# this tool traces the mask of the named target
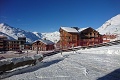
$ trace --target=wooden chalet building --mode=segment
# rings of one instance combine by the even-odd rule
[[[78,40],[79,42],[79,33],[77,29],[78,28],[73,27],[75,28],[67,27],[62,27],[59,29],[60,35],[60,47],[62,48],[66,48],[74,46],[78,46],[79,45]]]
[[[60,44],[61,48],[65,49],[66,48],[74,47],[79,46],[87,46],[97,44],[102,43],[103,40],[101,35],[97,31],[90,27],[88,28],[84,28],[80,29],[76,27],[62,27],[59,29],[60,35]]]
[[[99,34],[99,32],[90,27],[88,28],[87,28],[83,30],[79,30],[79,35],[80,33],[79,37],[80,39],[79,40],[80,46],[86,46],[98,44],[103,42],[102,35]]]
[[[43,39],[35,41],[32,45],[32,50],[45,51],[54,50],[54,43],[52,41],[48,40],[41,40]]]

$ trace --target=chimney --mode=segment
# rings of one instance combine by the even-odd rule
[[[76,29],[78,32],[79,28],[77,27],[70,27]]]

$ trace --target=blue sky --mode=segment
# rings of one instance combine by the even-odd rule
[[[96,29],[101,26],[104,22],[116,15],[120,14],[120,0],[0,0],[0,23],[6,23],[11,26],[22,29],[28,31],[47,32],[59,31],[60,26],[66,26],[71,27],[75,26],[83,28],[84,27],[92,27],[95,29]]]

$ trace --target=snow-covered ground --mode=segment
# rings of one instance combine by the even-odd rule
[[[10,74],[10,77],[2,79],[5,80],[120,80],[120,45],[113,45],[115,46],[104,47],[94,48],[81,50],[74,52],[73,51],[69,52],[63,52],[61,56],[61,53],[56,54],[56,55],[45,57],[42,62],[38,63],[37,65],[28,67],[17,71],[17,70],[7,74],[6,75]]]

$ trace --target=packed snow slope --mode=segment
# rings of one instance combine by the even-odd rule
[[[19,70],[12,71],[9,75],[11,75],[10,77],[2,79],[5,80],[120,80],[120,45],[113,45],[115,46],[104,47],[94,48],[81,50],[74,52],[73,51],[69,52],[63,52],[62,55],[59,53],[55,55],[47,57],[44,58],[43,61],[34,66],[30,66],[30,67]],[[7,76],[9,74],[4,74]]]
[[[101,27],[97,29],[100,33],[101,34],[118,34],[120,38],[120,14],[118,14],[118,15],[105,22]]]
[[[19,37],[26,37],[27,41],[29,42],[33,42],[34,41],[42,38],[43,40],[45,38],[54,42],[56,41],[56,43],[59,39],[59,32],[47,33],[42,33],[34,32],[30,32],[17,28],[12,27],[7,24],[3,23],[0,23],[0,35],[2,35],[6,36],[10,39],[17,39]]]

